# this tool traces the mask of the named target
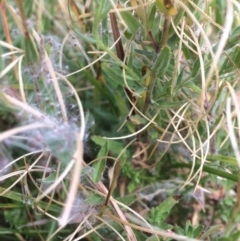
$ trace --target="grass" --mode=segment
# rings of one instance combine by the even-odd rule
[[[1,55],[0,68],[1,87],[0,96],[0,142],[0,197],[1,219],[0,232],[2,239],[7,240],[125,240],[151,241],[156,240],[239,240],[240,233],[239,226],[240,193],[238,189],[240,160],[239,145],[240,108],[239,103],[239,67],[240,5],[236,0],[219,1],[215,0],[205,1],[149,1],[145,0],[116,2],[111,0],[93,1],[7,1],[1,0],[0,5],[1,25],[0,51]]]

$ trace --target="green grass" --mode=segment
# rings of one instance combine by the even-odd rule
[[[155,2],[145,0],[119,1],[118,5],[113,0],[91,1],[18,1],[4,1],[0,2],[1,25],[0,30],[0,76],[1,80],[0,103],[0,200],[1,216],[0,235],[5,240],[97,240],[136,240],[140,241],[171,240],[239,240],[240,195],[238,187],[240,161],[239,146],[240,107],[239,103],[240,51],[239,45],[240,27],[240,5],[236,0],[184,1],[176,0]]]

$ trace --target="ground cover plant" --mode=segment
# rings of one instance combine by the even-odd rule
[[[235,0],[158,0],[154,1],[144,0],[117,1],[109,0],[84,0],[21,1],[0,0],[1,25],[0,30],[0,77],[1,81],[0,100],[0,218],[0,240],[63,240],[67,241],[88,240],[136,240],[140,241],[171,240],[240,240],[240,193],[238,189],[240,160],[239,148],[240,104],[239,82],[240,78],[240,3]]]

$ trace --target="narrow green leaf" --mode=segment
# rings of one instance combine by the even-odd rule
[[[24,208],[27,206],[25,204],[21,203],[0,203],[0,208],[5,209],[11,209],[20,208]]]
[[[37,179],[38,182],[41,182],[45,184],[49,184],[54,182],[57,178],[57,174],[58,176],[62,173],[58,174],[56,173],[58,172],[55,172],[51,174],[50,175],[43,179]]]
[[[148,15],[148,19],[147,23],[148,29],[149,29],[151,30],[153,26],[154,20],[155,22],[156,10],[156,6],[157,5],[153,4],[150,11]]]
[[[225,21],[225,13],[226,5],[225,1],[214,0],[216,1],[214,1],[215,3],[214,5],[216,6],[212,9],[215,9],[216,23],[217,23],[222,26],[223,26],[223,25]]]
[[[26,18],[30,18],[31,14],[32,14],[32,10],[34,1],[30,0],[25,0],[24,3],[24,7]]]
[[[184,86],[189,88],[196,93],[199,94],[202,92],[201,88],[196,85],[192,82],[189,82],[185,84],[186,85]]]
[[[217,169],[204,165],[203,167],[203,171],[213,174],[217,176],[231,180],[237,182],[238,180],[238,176],[239,175],[230,173]],[[189,164],[181,163],[179,163],[173,166],[178,167],[183,167],[189,168],[193,167]],[[201,166],[199,164],[195,164],[195,168],[193,169],[197,169]]]
[[[132,204],[137,198],[137,195],[135,194],[131,194],[129,195],[125,195],[127,196],[117,198],[118,201],[128,206]]]
[[[116,88],[117,88],[117,86],[127,87],[124,82],[122,74],[122,70],[118,67],[114,67],[105,63],[102,64],[102,68],[104,75],[105,79],[107,80],[110,85]],[[141,80],[137,79],[133,79],[127,72],[126,75],[126,80],[128,85],[133,91],[137,90],[144,91],[144,89],[145,87],[140,84]]]
[[[232,165],[233,166],[238,167],[237,161],[236,158],[230,156],[216,155],[208,155],[207,158],[207,160],[212,161],[220,161],[228,165]]]
[[[185,230],[179,226],[176,225],[175,228],[176,232],[180,235],[185,235]]]
[[[202,232],[204,228],[204,226],[203,225],[199,225],[198,228],[197,226],[193,232],[193,238],[198,238],[199,236]]]
[[[188,227],[186,231],[186,236],[189,237],[193,237],[193,228],[191,224],[191,222],[188,226]]]
[[[138,49],[134,49],[135,52],[144,56],[150,59],[153,59],[155,55],[155,53],[149,51]]]
[[[17,201],[22,203],[26,202],[27,199],[28,201],[28,203],[32,205],[34,205],[34,201],[35,199],[30,197],[26,195],[21,194],[14,191],[9,191],[3,194],[2,194],[5,190],[5,188],[0,187],[0,195],[6,198]],[[61,208],[53,204],[52,203],[49,207],[49,204],[43,201],[39,201],[37,205],[42,208],[44,208],[48,207],[48,210],[59,213],[61,210]]]
[[[157,57],[153,66],[151,70],[156,72],[156,76],[164,76],[169,66],[169,65],[171,58],[172,53],[169,47],[167,46],[165,46],[157,56]]]
[[[182,195],[177,195],[170,197],[163,201],[160,205],[156,207],[151,209],[150,214],[150,222],[154,224],[155,225],[160,226],[168,216],[170,211],[173,207],[176,203],[177,204],[182,197]]]
[[[240,239],[240,231],[239,230],[237,231],[232,234],[231,235],[231,240],[234,241],[239,241]]]
[[[97,194],[93,193],[84,201],[87,203],[93,205],[98,205],[103,204],[105,199],[101,196]]]
[[[3,58],[0,58],[0,74],[1,72],[4,68],[4,63]],[[0,46],[0,56],[2,56],[3,52],[2,46]]]
[[[152,29],[152,34],[154,39],[158,42],[159,38],[160,40],[159,35],[159,31],[160,33],[159,28],[161,20],[161,15],[159,14],[158,13],[154,20],[153,25],[151,31]]]
[[[183,16],[185,12],[183,9],[178,9],[178,13],[177,14],[174,18],[174,24],[175,26],[179,26],[179,23],[182,21],[183,17]],[[173,32],[174,34],[174,29],[172,28],[171,27],[169,35],[170,33],[170,36]]]
[[[120,14],[124,21],[128,27],[131,33],[135,36],[135,35],[139,28],[141,28],[143,31],[143,27],[136,18],[136,17],[131,14],[130,12],[126,11],[122,12],[120,12]]]
[[[108,140],[108,141],[105,139],[103,137],[94,135],[94,136],[91,137],[92,141],[96,144],[102,147],[108,142],[109,150],[112,154],[117,155],[120,153],[120,152],[124,147],[122,143],[118,141],[112,140]]]
[[[238,44],[239,44],[240,27],[240,26],[237,26],[232,32],[230,35],[230,37],[228,39],[227,43],[225,47],[225,50],[227,50],[233,47],[234,47]]]
[[[102,21],[102,41],[104,45],[108,46],[109,31],[108,30],[108,22],[107,18],[104,18]]]
[[[26,37],[25,37],[23,41],[24,41],[24,47],[26,59],[28,64],[32,64],[35,63],[38,57],[36,49],[36,45],[35,47],[33,40]]]
[[[200,61],[198,58],[193,65],[192,69],[191,70],[191,75],[193,79],[197,77],[199,75],[200,71]]]
[[[240,58],[240,46],[236,46],[233,50],[235,54],[233,59],[232,59],[234,63],[237,68],[240,68],[240,60],[239,62]]]
[[[91,136],[91,140],[96,144],[100,146],[104,146],[106,143],[108,141],[100,136],[93,135],[95,136]]]
[[[159,238],[156,237],[156,235],[153,235],[149,237],[145,240],[148,241],[159,241]]]
[[[92,175],[92,179],[96,184],[101,179],[104,169],[105,171],[106,161],[106,157],[108,153],[109,149],[109,144],[107,140],[106,142],[101,148],[97,156],[97,158],[102,157],[104,157],[103,158],[97,161],[93,164],[94,171]]]
[[[80,38],[81,39],[87,42],[88,43],[96,44],[96,42],[97,42],[94,38],[90,37],[84,33],[83,33],[78,29],[76,30],[75,31],[75,32]]]

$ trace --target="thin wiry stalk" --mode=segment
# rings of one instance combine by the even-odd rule
[[[10,70],[16,66],[23,57],[23,55],[19,57],[10,63],[5,69],[0,72],[0,78],[1,78],[7,74]]]
[[[68,165],[58,178],[52,185],[39,196],[35,199],[35,203],[37,203],[42,199],[49,193],[57,187],[63,180],[68,174],[73,166],[75,161],[73,158],[69,163]]]
[[[231,104],[231,100],[230,96],[227,100],[226,107],[227,126],[228,126],[229,137],[237,160],[239,168],[240,168],[240,154],[238,146],[238,144],[236,136],[234,132],[234,126],[232,121]]]
[[[205,76],[204,63],[201,49],[200,48],[200,44],[199,46],[198,40],[192,30],[192,29],[187,26],[187,28],[191,34],[196,47],[197,48],[198,56],[200,62],[201,78],[201,84],[202,82],[201,90],[202,88],[201,95],[200,99],[204,100],[206,95],[206,81]],[[201,101],[200,113],[204,113],[204,101]]]
[[[24,90],[24,87],[22,73],[22,61],[24,56],[21,56],[19,60],[18,66],[18,70],[19,84],[19,88],[21,96],[22,101],[25,103],[27,102]]]
[[[59,224],[62,226],[65,226],[68,222],[68,221],[73,204],[78,190],[78,186],[80,174],[82,169],[83,155],[83,143],[81,139],[79,138],[77,138],[77,148],[75,153],[73,157],[75,163],[72,175],[72,179],[70,184],[68,196],[67,198],[63,212],[59,220]]]
[[[32,166],[31,164],[26,172],[26,170],[22,171],[23,173],[16,181],[2,192],[0,194],[2,196],[10,190],[20,181],[27,175],[30,170],[31,172],[31,170],[42,157],[43,155],[42,153],[32,164]],[[13,174],[15,173],[10,173]]]
[[[212,80],[211,79],[215,70],[217,68],[219,60],[220,57],[223,52],[225,46],[228,39],[231,28],[233,21],[234,16],[233,12],[233,8],[231,0],[227,0],[227,9],[225,19],[226,20],[223,28],[224,30],[219,43],[218,46],[218,48],[213,59],[213,61],[210,69],[206,78],[206,83],[207,83]]]

